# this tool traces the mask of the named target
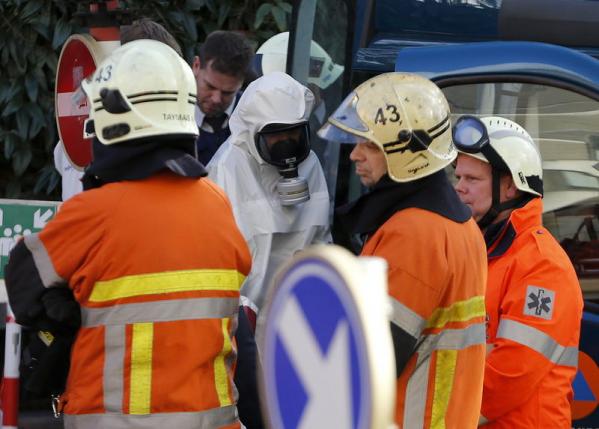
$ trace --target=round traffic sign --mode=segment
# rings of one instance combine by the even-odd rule
[[[318,427],[333,427],[345,429],[362,429],[391,427],[395,393],[394,358],[389,326],[385,263],[378,259],[362,260],[335,246],[321,246],[300,254],[278,274],[269,298],[264,318],[258,329],[263,329],[261,388],[263,392],[265,412],[272,428],[295,429]]]
[[[58,131],[69,159],[76,168],[82,169],[90,163],[92,155],[91,148],[91,139],[83,137],[84,121],[88,118],[90,107],[85,96],[80,88],[81,81],[92,74],[98,65],[110,51],[119,45],[119,41],[98,42],[89,34],[74,34],[66,41],[60,55],[57,69],[55,89],[55,108]]]

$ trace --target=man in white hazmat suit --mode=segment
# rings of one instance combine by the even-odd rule
[[[297,251],[313,244],[331,241],[329,226],[329,200],[327,188],[321,166],[315,154],[310,150],[308,120],[314,101],[313,92],[282,72],[273,72],[252,82],[244,92],[230,120],[231,136],[219,149],[208,166],[209,177],[224,189],[232,204],[235,218],[241,231],[248,243],[253,259],[251,272],[242,287],[241,293],[246,299],[244,303],[256,313],[264,305],[268,287],[277,269]]]

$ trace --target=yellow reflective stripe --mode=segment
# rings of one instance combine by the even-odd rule
[[[130,395],[129,414],[150,414],[151,391],[152,371],[153,323],[140,323],[138,324],[133,324],[131,352],[130,389]]]
[[[223,347],[221,351],[214,361],[215,386],[219,401],[221,407],[231,405],[232,403],[229,393],[229,379],[228,372],[225,361],[226,356],[232,351],[232,346],[228,329],[228,317],[221,320],[222,325],[223,343]]]
[[[238,291],[245,278],[244,275],[235,270],[214,270],[186,270],[128,276],[108,281],[100,281],[95,283],[89,302],[101,302],[130,297],[157,294],[192,291],[214,290],[223,291]]]
[[[450,322],[463,322],[476,317],[485,317],[485,305],[483,296],[477,296],[468,300],[456,302],[451,307],[438,308],[434,311],[427,323],[426,328],[440,328]]]
[[[446,429],[445,418],[452,390],[455,373],[458,350],[443,350],[436,353],[436,361],[435,380],[431,416],[431,429]]]

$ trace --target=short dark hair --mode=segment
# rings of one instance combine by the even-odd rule
[[[248,40],[240,34],[232,31],[226,31],[218,30],[209,34],[200,48],[199,55],[201,68],[205,68],[210,62],[213,69],[223,74],[236,77],[242,79],[246,77],[253,55],[253,49]]]
[[[168,32],[164,26],[148,18],[143,18],[133,22],[131,25],[122,26],[120,38],[122,45],[135,40],[144,39],[149,39],[159,41],[166,44],[176,51],[179,56],[183,57],[182,51],[180,46],[174,37]]]

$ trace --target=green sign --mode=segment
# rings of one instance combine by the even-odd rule
[[[4,267],[8,260],[8,256],[10,251],[19,238],[40,231],[52,217],[56,214],[60,202],[54,201],[39,201],[17,200],[0,199],[0,278],[4,278]]]

